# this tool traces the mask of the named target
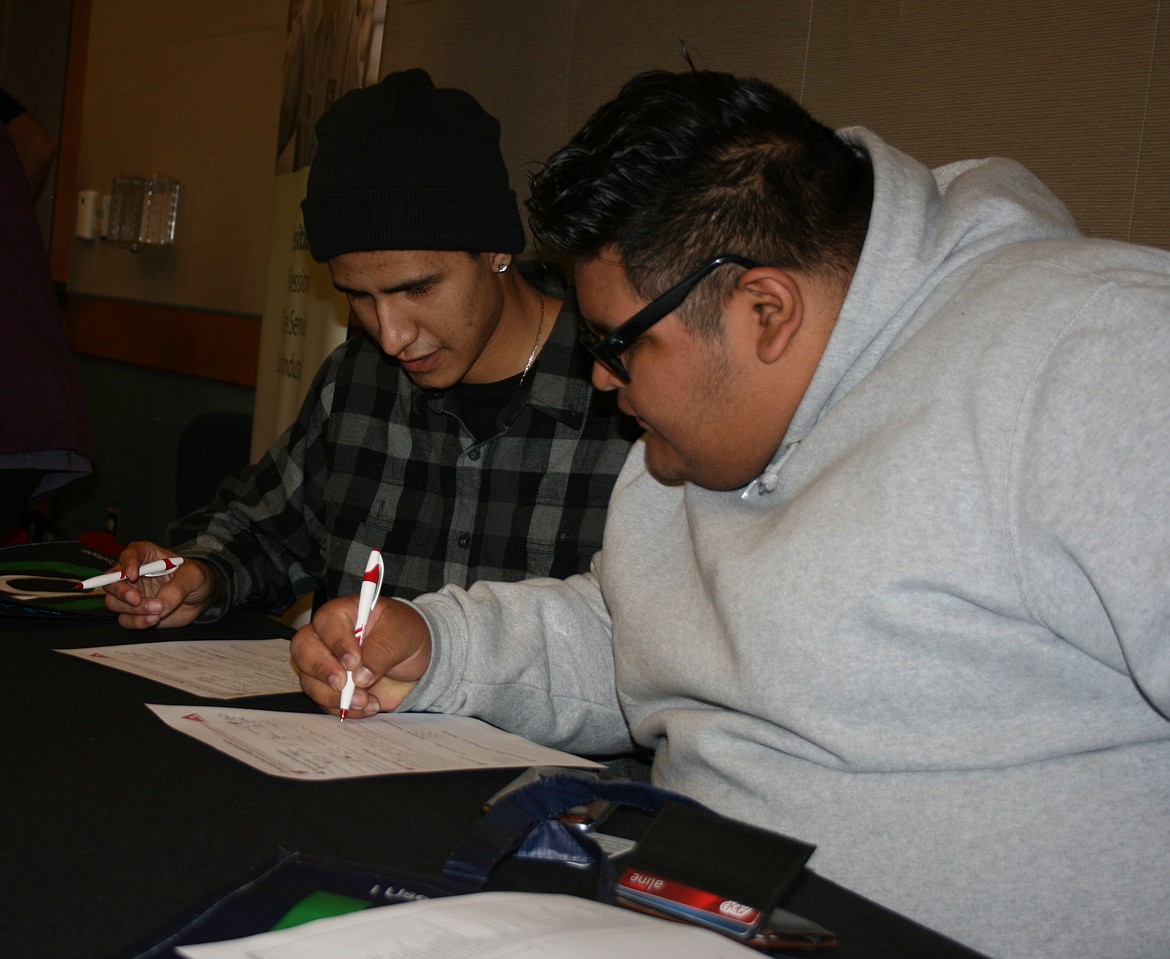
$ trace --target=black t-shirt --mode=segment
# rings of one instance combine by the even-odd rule
[[[506,410],[511,412],[515,409],[510,402],[520,393],[522,374],[517,374],[502,381],[480,384],[458,383],[449,390],[457,403],[459,418],[469,429],[477,441],[482,441],[495,435],[503,429],[506,424],[502,422]]]

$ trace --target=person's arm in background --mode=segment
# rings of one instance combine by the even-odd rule
[[[318,588],[326,578],[325,544],[329,533],[325,504],[325,485],[331,473],[328,428],[337,377],[361,376],[344,362],[353,349],[344,343],[322,365],[309,389],[296,421],[255,464],[221,483],[212,503],[170,524],[166,548],[149,542],[130,543],[119,562],[129,572],[144,562],[178,554],[188,561],[171,577],[117,583],[107,589],[107,608],[118,614],[121,625],[133,629],[184,626],[198,618],[211,622],[243,602],[256,603],[275,613],[287,607],[299,597]]]
[[[36,197],[44,184],[56,153],[57,141],[21,104],[0,87],[0,117],[16,148],[29,183],[31,196]]]
[[[222,601],[226,588],[222,575],[211,562],[194,558],[185,562],[171,575],[155,578],[139,577],[138,570],[144,564],[180,554],[145,540],[130,543],[121,553],[117,566],[128,574],[126,580],[107,587],[107,608],[117,613],[119,624],[126,629],[141,629],[153,627],[181,627],[193,622],[215,603]]]

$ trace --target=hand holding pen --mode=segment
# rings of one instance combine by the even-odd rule
[[[166,628],[183,626],[193,622],[214,603],[225,598],[227,580],[210,562],[201,558],[175,556],[171,550],[147,541],[135,541],[124,548],[118,560],[119,569],[82,582],[80,589],[103,583],[106,592],[105,601],[107,609],[117,614],[119,624],[126,629]]]
[[[355,650],[355,612],[353,595],[327,601],[315,611],[310,622],[298,630],[290,642],[291,659],[305,694],[326,711],[339,711],[339,693],[346,684],[348,669],[353,671],[355,689],[342,704],[350,715],[372,716],[379,712],[398,710],[430,667],[431,639],[428,623],[412,604],[388,597],[375,605],[373,588],[371,584],[369,620],[362,629],[363,648]]]
[[[172,572],[185,562],[182,556],[174,556],[143,564],[139,568],[138,577],[156,577],[166,575]],[[114,570],[107,573],[90,577],[75,584],[73,590],[90,590],[104,587],[128,579],[125,570]]]
[[[363,645],[365,627],[374,604],[380,593],[384,574],[384,562],[378,549],[372,549],[363,578],[360,590],[358,609],[354,629],[354,635],[358,642],[359,647]],[[355,688],[352,670],[346,670],[346,682],[341,692],[340,705],[340,718],[343,723],[351,704]]]

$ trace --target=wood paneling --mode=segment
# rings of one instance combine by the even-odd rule
[[[260,335],[260,320],[254,316],[212,313],[81,296],[70,296],[65,311],[66,334],[74,352],[251,387],[255,387]]]

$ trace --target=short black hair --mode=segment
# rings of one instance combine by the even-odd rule
[[[866,154],[817,121],[794,99],[765,81],[718,72],[693,70],[679,73],[652,70],[627,81],[616,98],[599,108],[575,136],[532,175],[527,206],[533,236],[541,246],[587,260],[612,244],[619,252],[632,287],[640,295],[651,299],[713,256],[731,252],[770,265],[845,280],[853,273],[865,239],[873,197],[873,169]],[[738,272],[718,271],[711,284],[721,297],[730,289]]]

